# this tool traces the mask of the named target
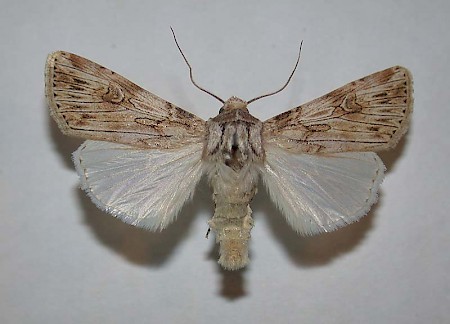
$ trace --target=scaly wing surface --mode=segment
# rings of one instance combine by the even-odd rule
[[[87,139],[107,141],[135,146],[143,149],[164,148],[177,148],[192,143],[198,143],[204,141],[205,129],[205,122],[198,117],[143,89],[116,73],[93,62],[71,53],[59,51],[48,56],[46,67],[46,94],[52,116],[63,133]]]
[[[264,122],[263,127],[263,138],[266,144],[275,144],[294,153],[322,153],[378,151],[394,147],[401,137],[407,130],[412,107],[412,81],[411,76],[407,69],[397,66],[370,75],[348,84],[310,102],[276,116]]]
[[[368,212],[372,204],[376,202],[378,188],[384,176],[385,167],[375,152],[356,152],[321,154],[299,154],[290,152],[271,144],[266,149],[266,160],[260,171],[264,183],[272,199],[281,211],[293,229],[302,234],[310,235],[322,232],[328,232],[356,221]]]
[[[126,145],[115,143],[87,140],[73,155],[74,162],[81,179],[82,187],[99,208],[108,212],[127,223],[152,230],[162,229],[172,222],[186,201],[192,197],[196,186],[203,173],[202,152],[203,144],[191,144],[179,149],[144,150]]]

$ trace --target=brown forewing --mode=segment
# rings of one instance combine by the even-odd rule
[[[77,55],[60,51],[49,55],[46,67],[46,94],[52,116],[64,134],[88,139],[108,141],[131,145],[142,148],[177,148],[189,143],[204,141],[205,131],[205,122],[198,117],[152,94],[112,71]]]
[[[391,148],[396,145],[400,138],[407,130],[412,107],[412,81],[411,76],[407,69],[397,66],[373,74],[350,83],[310,102],[276,116],[264,122],[263,127],[263,137],[264,143],[274,143],[292,152],[317,153],[326,153],[350,151],[377,151]]]

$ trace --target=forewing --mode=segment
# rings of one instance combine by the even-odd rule
[[[152,230],[162,229],[172,222],[185,202],[192,197],[196,185],[201,177],[203,170],[201,159],[202,153],[202,144],[191,144],[179,149],[147,150],[136,149],[130,146],[115,143],[87,140],[73,155],[74,162],[81,179],[82,187],[98,207],[112,214],[127,223]]]
[[[108,141],[131,145],[142,148],[173,148],[203,141],[205,130],[205,122],[196,116],[148,92],[116,73],[82,57],[70,53],[58,51],[48,56],[46,68],[46,94],[51,113],[63,133],[88,139]]]
[[[261,175],[270,196],[284,215],[291,226],[301,234],[310,235],[322,232],[328,232],[356,221],[368,212],[372,204],[376,202],[378,188],[384,176],[385,168],[380,158],[374,152],[356,152],[321,154],[298,154],[292,153],[273,145],[269,145],[266,149],[266,162],[261,168]]]
[[[377,151],[392,148],[407,130],[413,102],[412,95],[412,81],[411,76],[407,69],[397,66],[373,74],[348,84],[308,103],[276,116],[264,122],[263,127],[263,137],[266,143],[274,143],[292,152],[319,153],[330,153],[352,151]]]

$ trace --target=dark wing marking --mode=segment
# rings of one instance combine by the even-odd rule
[[[273,143],[292,152],[317,153],[327,153],[353,151],[378,151],[394,147],[402,136],[407,130],[413,102],[412,95],[413,90],[411,76],[407,69],[397,66],[370,75],[348,84],[310,102],[276,116],[264,122],[263,127],[263,138],[266,143]]]
[[[190,143],[197,143],[204,140],[205,132],[205,122],[198,117],[143,89],[116,73],[93,62],[74,54],[60,51],[48,56],[46,67],[46,94],[52,116],[63,133],[88,139],[114,142],[142,148],[177,148]]]

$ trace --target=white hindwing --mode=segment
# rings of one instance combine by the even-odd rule
[[[310,235],[322,232],[328,232],[356,221],[368,212],[372,204],[376,202],[378,188],[384,176],[385,167],[379,157],[374,152],[358,152],[319,154],[313,155],[292,153],[269,144],[266,148],[266,160],[261,172],[264,183],[272,199],[284,215],[294,230],[303,234]]]
[[[179,149],[147,150],[137,149],[131,146],[115,143],[87,140],[73,155],[74,162],[81,179],[82,187],[98,207],[109,212],[123,221],[136,226],[153,230],[162,229],[172,222],[186,201],[192,197],[196,185],[202,176],[203,170],[201,158],[203,144],[191,144]]]

